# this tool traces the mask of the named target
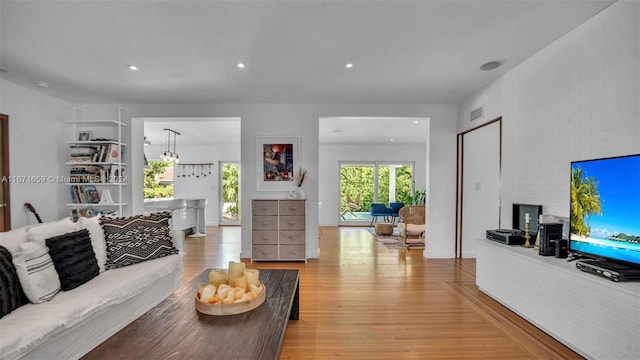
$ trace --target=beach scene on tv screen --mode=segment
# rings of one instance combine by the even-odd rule
[[[571,196],[570,237],[572,250],[625,261],[640,264],[640,155],[585,161],[571,163]]]

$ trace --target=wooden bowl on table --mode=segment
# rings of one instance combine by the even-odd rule
[[[266,289],[263,283],[259,284],[263,289],[262,293],[255,298],[242,302],[230,304],[213,304],[200,301],[197,293],[194,298],[195,307],[198,312],[209,315],[217,315],[217,316],[238,314],[253,310],[261,305],[266,300]]]

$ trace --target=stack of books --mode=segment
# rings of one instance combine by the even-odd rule
[[[103,144],[93,144],[71,145],[70,147],[71,153],[69,162],[93,162],[116,163],[121,162],[121,145],[114,143],[107,143]]]

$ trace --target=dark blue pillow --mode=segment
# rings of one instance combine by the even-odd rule
[[[99,275],[99,269],[94,251],[93,250],[89,233],[87,229],[83,229],[78,231],[65,234],[46,239],[46,244],[49,249],[49,253],[59,277],[61,285],[61,290],[66,291],[71,290],[85,283],[95,277]]]
[[[12,254],[4,247],[0,245],[0,319],[14,310],[23,305],[29,303],[20,283],[15,267],[12,261]]]

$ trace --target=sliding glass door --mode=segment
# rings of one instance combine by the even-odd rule
[[[340,163],[340,210],[339,225],[368,225],[372,219],[369,214],[371,203],[383,203],[388,206],[390,202],[403,202],[405,198],[411,195],[413,190],[413,162],[401,163],[375,162],[349,163]]]

